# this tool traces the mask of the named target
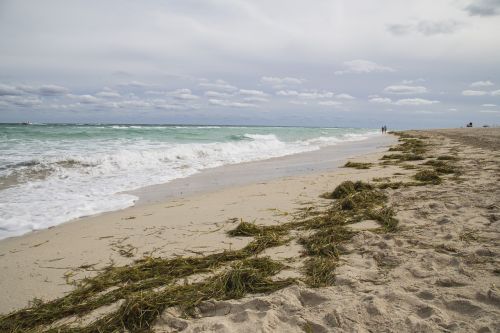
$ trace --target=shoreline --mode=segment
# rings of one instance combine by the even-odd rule
[[[128,211],[89,219],[86,224],[69,223],[37,235],[29,235],[7,252],[0,241],[1,290],[5,295],[0,307],[19,308],[21,300],[37,294],[46,301],[72,290],[70,283],[86,276],[97,286],[118,274],[125,279],[84,295],[86,300],[119,292],[120,297],[111,304],[105,302],[79,318],[53,313],[42,322],[99,328],[139,330],[148,327],[159,332],[235,331],[344,332],[365,331],[460,332],[464,331],[493,332],[500,330],[500,299],[498,266],[500,221],[499,155],[500,129],[444,131],[406,131],[400,134],[399,144],[386,151],[357,157],[351,162],[368,163],[368,169],[343,168],[219,190],[160,203],[134,207]],[[0,319],[0,327],[37,327],[25,319],[45,313],[47,303],[17,313],[23,321],[16,320],[16,313]],[[229,276],[240,279],[242,292],[234,294],[233,283],[212,289],[212,284]],[[187,317],[182,306],[194,305]],[[240,274],[252,273],[257,280]],[[75,302],[70,293],[64,300]],[[208,263],[208,270],[196,265]],[[146,310],[153,317],[142,318]],[[139,288],[136,294],[130,287]]]
[[[156,203],[178,197],[194,194],[205,193],[232,186],[237,186],[275,179],[282,177],[304,174],[322,170],[333,169],[339,166],[341,162],[347,158],[373,151],[377,151],[380,147],[388,144],[392,141],[390,136],[372,135],[360,140],[344,141],[314,150],[246,162],[226,164],[199,170],[193,174],[171,180],[167,182],[144,186],[135,189],[121,191],[108,196],[112,202],[114,195],[129,195],[128,205],[120,205],[121,207],[108,208],[103,211],[99,209],[93,213],[87,213],[78,217],[72,218],[44,228],[18,233],[18,231],[2,234],[0,242],[4,239],[23,236],[33,232],[37,232],[63,224],[114,212],[149,203]],[[326,161],[321,162],[317,161],[326,157]]]
[[[0,273],[0,313],[24,306],[34,297],[46,299],[60,296],[74,288],[66,283],[64,274],[78,267],[97,264],[91,269],[101,269],[112,261],[117,264],[126,264],[139,257],[153,253],[160,242],[170,243],[156,254],[167,256],[190,253],[184,248],[175,244],[189,244],[193,238],[204,244],[199,248],[209,251],[243,245],[245,241],[231,240],[232,244],[226,244],[224,231],[218,232],[216,240],[211,237],[202,241],[181,231],[185,226],[217,229],[223,224],[228,229],[228,219],[235,218],[247,220],[274,221],[285,220],[287,216],[279,216],[279,212],[292,211],[300,206],[296,197],[297,193],[302,202],[317,201],[319,179],[332,178],[334,184],[359,173],[368,173],[370,177],[372,171],[339,168],[348,159],[376,159],[384,153],[388,144],[396,142],[395,137],[387,135],[365,140],[328,147],[322,150],[210,169],[193,176],[199,182],[237,178],[247,169],[272,170],[274,165],[286,166],[291,159],[295,167],[290,170],[282,169],[264,177],[251,172],[242,178],[244,182],[236,185],[211,183],[202,191],[194,191],[188,195],[167,195],[171,183],[155,186],[154,196],[135,205],[121,210],[106,212],[69,221],[50,228],[0,240],[0,267],[7,268]],[[75,269],[70,278],[77,279],[93,275],[92,271]],[[163,238],[152,234],[155,229],[160,235],[170,230],[177,230],[176,236]],[[172,219],[180,217],[180,221],[173,226],[168,223],[166,227],[161,218]],[[192,178],[179,179],[177,184],[181,186]],[[119,254],[141,248],[131,256]],[[325,161],[314,166],[314,161],[321,157]],[[243,200],[242,195],[252,196],[255,200]],[[234,172],[233,178],[227,176],[227,168]],[[305,192],[303,184],[314,186]],[[342,154],[337,154],[339,145],[344,150]],[[325,183],[320,191],[325,191],[329,188]],[[200,212],[201,207],[209,207],[208,211]],[[360,150],[366,154],[359,155]],[[354,146],[358,150],[350,150]]]
[[[122,192],[139,197],[134,206],[156,203],[176,198],[222,190],[229,187],[240,186],[275,180],[281,178],[298,176],[326,171],[331,171],[337,169],[343,165],[347,159],[354,158],[364,155],[383,151],[397,140],[391,135],[375,135],[359,141],[348,141],[324,147],[317,150],[276,157],[255,161],[224,165],[219,167],[205,169],[188,177],[175,179],[167,183],[157,184],[144,187],[135,190]]]

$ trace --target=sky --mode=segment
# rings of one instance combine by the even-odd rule
[[[500,0],[307,0],[179,0],[175,1],[89,0],[0,0],[0,122],[117,123],[148,123],[337,126],[407,128],[460,127],[471,121],[476,125],[500,125]]]

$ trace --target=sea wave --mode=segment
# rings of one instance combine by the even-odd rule
[[[230,141],[201,143],[197,142],[184,143],[160,142],[147,139],[103,141],[93,142],[93,148],[89,149],[89,142],[75,144],[55,152],[4,165],[0,171],[0,188],[3,199],[0,206],[0,238],[24,233],[30,230],[45,228],[79,217],[122,208],[132,205],[137,198],[122,192],[150,185],[168,182],[174,179],[187,177],[202,170],[219,166],[266,159],[315,150],[344,141],[361,140],[372,134],[366,132],[358,135],[346,133],[335,136],[321,136],[305,140],[284,141],[275,134],[263,133],[235,133]],[[10,186],[1,186],[2,181]]]

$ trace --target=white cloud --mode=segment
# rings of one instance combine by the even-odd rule
[[[297,91],[293,90],[281,90],[277,92],[276,91],[276,95],[283,96],[297,96],[299,93]]]
[[[263,97],[268,95],[264,92],[259,90],[254,90],[240,89],[239,92],[242,95],[257,96],[261,96]]]
[[[418,79],[407,80],[403,80],[402,79],[401,84],[405,85],[409,85],[417,83],[425,82],[426,80],[422,78],[416,78]]]
[[[275,89],[279,89],[284,88],[288,86],[300,85],[304,83],[306,81],[303,79],[292,77],[273,77],[265,76],[261,78],[261,83],[272,86]]]
[[[494,110],[481,110],[478,112],[485,113],[499,113],[500,111]]]
[[[325,100],[327,101],[320,101],[319,100],[318,105],[327,106],[337,106],[342,105],[342,102],[329,100]]]
[[[487,92],[486,91],[470,90],[464,90],[463,92],[462,90],[462,95],[467,96],[482,96],[487,94]]]
[[[140,81],[136,81],[134,80],[132,81],[126,82],[118,84],[118,86],[124,87],[135,88],[144,88],[151,87],[151,85]]]
[[[153,106],[154,105],[150,102],[141,100],[125,100],[123,101],[110,103],[109,105],[113,105],[114,107],[121,108],[149,108]]]
[[[249,97],[245,97],[242,99],[246,102],[258,102],[262,103],[270,101],[267,98],[258,96],[247,96]]]
[[[392,100],[390,98],[378,97],[373,97],[369,99],[369,102],[374,103],[384,104],[388,104],[392,103]]]
[[[500,90],[494,90],[496,91],[492,91],[489,93],[493,96],[500,96]]]
[[[495,85],[491,81],[487,80],[488,81],[480,81],[474,82],[469,85],[472,87],[486,87]]]
[[[332,98],[336,95],[332,92],[326,91],[311,90],[299,91],[301,92],[294,90],[281,90],[276,92],[276,95],[280,96],[291,97],[296,97],[302,99],[317,99]],[[340,98],[348,99],[350,95],[344,94]]]
[[[418,94],[427,93],[428,91],[426,87],[422,86],[399,85],[398,85],[392,85],[387,87],[383,90],[387,93],[396,94]]]
[[[495,107],[498,105],[494,104],[482,104],[483,107]]]
[[[389,104],[401,106],[412,106],[429,105],[439,103],[439,101],[423,99],[421,98],[412,98],[400,99],[396,101],[391,100],[393,99],[383,97],[373,96],[372,96],[369,101],[369,102],[373,103],[384,104]]]
[[[214,90],[230,92],[233,92],[239,89],[223,80],[219,79],[214,82],[204,81],[198,84],[201,86],[201,87]]]
[[[100,100],[100,99],[88,94],[80,95],[78,95],[68,94],[67,97],[71,98],[82,104],[94,104],[99,102]]]
[[[356,60],[347,61],[343,63],[345,69],[334,72],[337,75],[341,75],[350,73],[363,74],[361,73],[384,72],[394,72],[395,70],[391,67],[380,65],[374,62],[366,60],[358,59]]]
[[[349,100],[353,100],[356,98],[350,95],[345,93],[342,93],[335,96],[335,98],[339,99]]]
[[[184,88],[183,89],[179,89],[169,92],[168,95],[180,100],[195,100],[199,98],[197,95],[192,94],[192,92],[190,89]]]
[[[333,92],[323,91],[317,91],[313,90],[311,91],[299,92],[297,96],[298,97],[302,99],[316,99],[331,98],[335,95],[334,94]]]
[[[95,95],[102,98],[117,98],[121,97],[120,93],[113,91],[102,91],[98,93]]]
[[[405,106],[412,106],[427,105],[439,103],[439,101],[423,99],[421,98],[408,98],[406,99],[401,99],[393,103],[394,105]]]
[[[251,103],[237,102],[228,100],[214,99],[209,99],[209,104],[217,106],[229,107],[242,108],[257,107],[257,105]]]
[[[231,95],[231,94],[224,92],[211,91],[207,91],[203,94],[208,97],[223,98],[230,97]]]

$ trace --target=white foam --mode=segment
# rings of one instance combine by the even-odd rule
[[[302,141],[287,142],[281,141],[275,134],[243,134],[248,140],[224,142],[178,144],[135,139],[135,140],[117,139],[111,142],[95,141],[90,146],[88,141],[78,143],[61,141],[58,145],[38,156],[27,147],[25,152],[18,152],[20,161],[28,156],[36,162],[35,166],[22,167],[20,171],[31,172],[38,167],[50,171],[45,178],[32,180],[3,190],[0,205],[0,238],[22,234],[31,230],[46,228],[79,217],[129,207],[138,198],[121,192],[155,184],[168,182],[174,179],[186,177],[205,169],[225,165],[265,159],[320,149],[322,147],[344,141],[362,140],[372,133],[359,135],[349,134],[337,137],[328,137],[324,136]],[[127,126],[112,126],[120,129]]]

